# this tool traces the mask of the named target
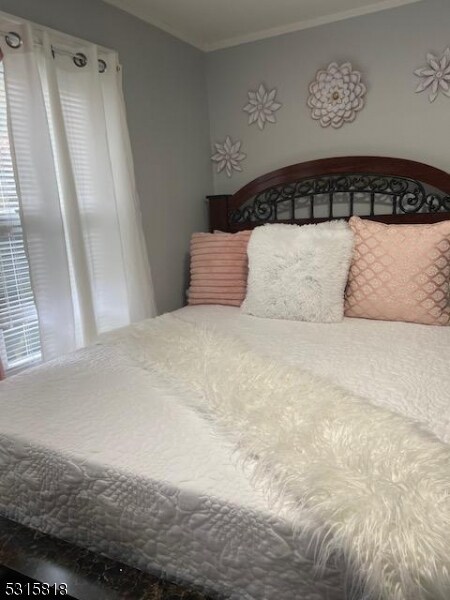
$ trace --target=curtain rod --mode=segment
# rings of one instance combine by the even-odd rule
[[[75,53],[62,48],[58,48],[51,44],[51,51],[54,58],[56,54],[69,56],[77,67],[82,68],[86,66],[88,62],[88,58],[84,53],[80,52]],[[13,31],[4,31],[0,30],[0,35],[4,36],[6,44],[13,49],[19,49],[23,44],[22,37],[17,33]],[[98,59],[98,67],[99,73],[104,73],[107,69],[107,65],[106,61],[102,59]],[[43,45],[41,41],[34,40],[34,44],[41,46]],[[117,67],[118,71],[119,67]]]

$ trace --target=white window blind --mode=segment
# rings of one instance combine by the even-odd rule
[[[3,65],[0,62],[0,355],[6,371],[24,367],[40,359],[41,353],[38,318],[31,284],[29,266],[24,244],[23,232],[20,219],[19,204],[9,141],[7,111]]]

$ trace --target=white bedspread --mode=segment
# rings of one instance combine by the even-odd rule
[[[346,318],[342,323],[322,324],[263,319],[242,315],[234,308],[215,306],[189,307],[177,311],[177,315],[190,321],[210,324],[243,338],[251,347],[260,352],[290,363],[299,365],[331,380],[377,404],[411,417],[422,423],[443,441],[450,443],[450,327],[438,327],[405,323]]]
[[[0,514],[103,552],[145,569],[160,567],[175,575],[223,590],[235,589],[233,597],[275,600],[337,600],[343,596],[339,573],[327,572],[321,581],[315,581],[311,567],[312,561],[293,534],[290,514],[277,515],[260,491],[253,489],[237,464],[225,439],[214,437],[210,425],[187,407],[183,399],[153,375],[120,359],[111,348],[93,347],[0,384]],[[269,321],[241,315],[237,309],[222,307],[190,307],[177,312],[179,318],[210,323],[243,337],[253,348],[317,372],[366,397],[419,420],[443,440],[450,441],[450,370],[447,365],[450,346],[450,329],[397,323],[386,323],[349,319],[340,324],[328,325]]]

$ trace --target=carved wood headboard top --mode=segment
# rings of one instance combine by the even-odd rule
[[[389,223],[426,223],[450,219],[450,175],[444,171],[419,162],[395,158],[362,156],[323,159],[293,165],[273,171],[261,176],[249,183],[232,195],[222,195],[208,196],[210,211],[210,230],[218,229],[223,231],[232,232],[248,229],[266,223],[315,223],[334,218],[348,218],[354,214]]]

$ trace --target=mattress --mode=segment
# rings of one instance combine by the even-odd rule
[[[147,571],[164,569],[172,578],[190,581],[233,598],[275,600],[337,600],[343,597],[343,584],[338,568],[317,575],[306,542],[293,532],[293,515],[273,507],[262,491],[253,487],[226,439],[216,434],[209,423],[188,407],[189,402],[157,376],[124,359],[112,348],[96,345],[7,380],[0,387],[0,515],[79,544]],[[324,325],[260,319],[242,314],[237,308],[213,306],[187,307],[174,313],[178,318],[204,323],[238,336],[257,351],[309,369],[381,405],[414,418],[447,443],[450,439],[450,371],[447,366],[450,343],[450,328],[349,319],[341,323]]]

